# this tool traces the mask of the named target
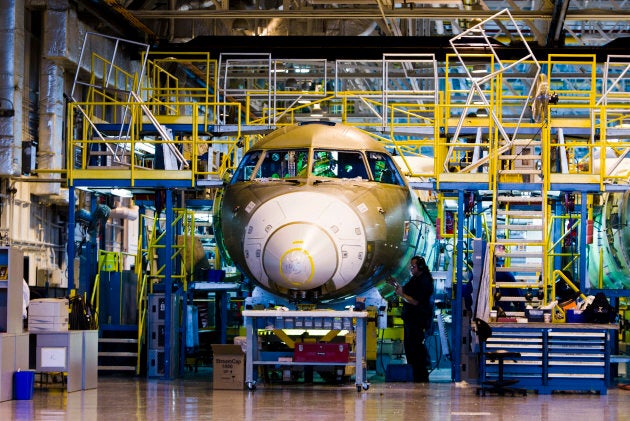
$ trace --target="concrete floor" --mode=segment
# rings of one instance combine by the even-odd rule
[[[369,390],[358,393],[354,384],[343,385],[309,384],[259,384],[255,391],[241,390],[214,390],[209,372],[201,370],[182,379],[169,381],[130,377],[100,376],[97,389],[68,393],[56,384],[41,389],[37,384],[32,400],[8,401],[0,403],[0,420],[194,420],[201,419],[216,420],[297,421],[382,420],[512,420],[527,419],[568,421],[630,420],[630,391],[617,387],[609,388],[607,396],[591,393],[556,393],[549,395],[530,393],[524,397],[476,396],[476,385],[463,382],[454,384],[435,372],[429,384],[399,383],[384,383],[380,377],[371,376]]]

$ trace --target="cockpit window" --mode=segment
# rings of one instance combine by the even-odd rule
[[[231,181],[231,183],[246,181],[250,180],[258,162],[262,154],[262,151],[254,151],[245,155],[241,161]]]
[[[392,159],[388,155],[378,152],[368,152],[368,161],[374,180],[381,183],[399,185],[404,185],[402,178],[397,169]]]
[[[340,151],[316,149],[314,152],[314,156],[312,168],[312,174],[316,176],[335,178],[359,178],[367,180],[368,176],[366,166],[362,154],[354,151]]]
[[[307,177],[309,149],[280,149],[282,150],[253,151],[246,154],[241,161],[231,182],[233,183],[258,179],[277,179]],[[346,151],[314,149],[311,167],[312,175],[321,177],[369,180],[369,171],[365,161],[365,156],[360,151]],[[396,175],[395,167],[385,154],[374,153],[368,153],[374,156],[370,162],[371,173],[376,174],[375,167],[391,165]],[[382,176],[377,181],[386,182]],[[392,179],[400,181],[400,175]],[[398,183],[390,181],[391,185]]]
[[[284,150],[267,150],[255,178],[266,178],[277,179],[298,177],[302,177],[306,176],[306,171],[308,159],[308,150],[304,149],[294,150]]]

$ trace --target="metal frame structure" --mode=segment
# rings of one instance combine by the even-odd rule
[[[469,213],[465,205],[472,192],[476,201],[490,203],[494,209],[492,221],[496,221],[501,192],[516,190],[527,192],[528,197],[540,194],[541,238],[535,245],[543,256],[540,273],[545,291],[559,262],[550,245],[564,234],[552,231],[554,210],[546,206],[549,191],[578,192],[581,206],[579,255],[584,257],[588,198],[596,193],[628,191],[630,173],[619,165],[630,147],[624,123],[630,114],[626,101],[627,67],[623,58],[612,57],[603,65],[592,55],[551,55],[542,63],[530,53],[520,59],[505,60],[498,55],[467,55],[453,46],[456,54],[442,63],[432,56],[384,54],[381,60],[349,61],[340,59],[332,65],[320,60],[278,59],[240,54],[236,59],[223,56],[217,61],[195,56],[189,60],[177,53],[146,57],[151,76],[134,75],[133,80],[147,83],[141,94],[132,95],[125,86],[103,88],[97,71],[93,68],[88,101],[69,103],[67,180],[72,198],[76,188],[106,189],[111,187],[147,190],[164,189],[166,220],[174,220],[173,191],[219,187],[224,174],[235,167],[244,151],[272,128],[316,118],[314,110],[326,111],[325,118],[360,127],[401,157],[403,170],[418,191],[437,191],[441,200],[437,215],[443,218],[447,200],[456,199],[455,230],[447,232],[440,226],[440,238],[453,242],[454,338],[461,336],[462,285],[469,269],[465,257],[473,234],[466,222]],[[560,94],[560,103],[547,105],[544,119],[539,122],[525,121],[539,74],[545,73],[552,89]],[[534,148],[540,167],[525,180],[515,167],[504,171],[502,158],[514,161],[525,157],[508,151],[524,138],[527,142],[537,138]],[[619,159],[610,167],[601,153],[599,169],[594,166],[593,154],[614,148]],[[550,157],[559,151],[574,159],[559,170],[552,167]],[[159,163],[154,151],[160,147],[165,161],[170,150],[180,160],[176,166]],[[493,248],[500,245],[514,247],[514,243],[498,241],[495,223],[486,234]],[[602,67],[609,72],[605,77],[606,92],[597,93],[597,74]],[[164,275],[165,290],[171,291],[173,268],[167,259]],[[454,380],[458,380],[460,350],[454,343],[453,356]],[[159,64],[166,60],[177,69],[187,69],[177,77]],[[473,74],[474,66],[484,64],[486,73],[481,79]],[[74,232],[74,206],[70,206],[69,234]],[[472,27],[469,34],[483,34],[483,23]],[[432,163],[430,167],[416,168],[418,158]],[[469,113],[470,109],[488,111],[488,117]],[[166,223],[166,235],[173,239],[174,227]],[[189,84],[192,73],[198,86],[186,87],[181,77]],[[579,262],[579,274],[586,274],[584,258]],[[119,155],[103,145],[113,145],[125,155]],[[166,253],[173,253],[173,244],[166,243]],[[477,237],[486,228],[476,225]],[[490,192],[491,201],[479,192]],[[199,83],[208,91],[200,94]],[[169,80],[168,86],[154,86]],[[134,82],[132,92],[141,84]],[[463,138],[475,138],[471,144]]]

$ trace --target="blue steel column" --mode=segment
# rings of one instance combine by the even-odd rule
[[[559,239],[563,232],[563,225],[569,223],[563,219],[555,218],[552,226],[549,244],[554,244]],[[562,256],[563,252],[563,242],[558,242],[552,252],[554,253],[553,264],[553,268],[562,268],[563,266]],[[566,209],[559,201],[556,201],[553,215],[565,215]],[[547,251],[544,251],[543,257],[547,258]],[[554,297],[550,297],[550,302],[556,298]],[[542,277],[546,276],[544,273]]]
[[[75,231],[75,205],[76,207],[75,198],[75,190],[74,186],[69,186],[69,190],[68,229],[68,243],[67,247],[68,259],[67,265],[68,269],[68,288],[73,290],[76,286],[74,276],[75,270],[74,266],[75,264],[74,260],[76,252],[74,235]]]
[[[453,350],[452,354],[453,380],[458,383],[461,379],[461,362],[462,340],[462,289],[463,267],[464,242],[463,238],[464,234],[464,222],[465,218],[464,211],[464,190],[458,190],[458,208],[457,231],[457,245],[456,268],[456,274],[455,297],[453,305],[453,320],[452,324],[453,338],[452,342]]]
[[[165,277],[164,281],[165,291],[165,333],[164,356],[164,378],[171,378],[171,366],[174,362],[170,360],[171,352],[171,330],[173,326],[172,313],[172,258],[172,251],[173,233],[172,222],[174,218],[172,199],[172,189],[166,189],[165,206]]]
[[[176,336],[180,340],[176,342],[178,349],[177,355],[179,359],[172,363],[177,365],[177,374],[184,373],[185,368],[186,350],[186,321],[182,322],[178,322],[176,326],[177,327]],[[187,300],[182,299],[187,296],[188,291],[184,291],[184,280],[178,278],[176,293],[176,300],[178,304],[177,309],[183,316],[183,320],[187,320],[186,311]],[[178,245],[177,236],[184,232],[184,218],[179,219],[175,227],[174,238],[174,243]],[[187,264],[184,260],[180,258],[173,263],[172,272],[179,273],[183,273],[183,268]],[[176,195],[175,199],[175,208],[183,208],[185,205],[182,195]],[[175,317],[180,317],[179,313]]]
[[[584,291],[586,286],[587,272],[587,257],[586,246],[587,224],[588,219],[587,196],[587,192],[582,192],[581,195],[580,220],[580,231],[578,239],[579,255],[579,284],[577,285],[580,291]]]

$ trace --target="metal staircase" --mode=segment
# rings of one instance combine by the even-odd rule
[[[113,372],[136,372],[137,348],[137,334],[138,328],[135,323],[128,323],[123,318],[123,283],[122,256],[120,252],[111,252],[100,250],[98,259],[97,274],[91,300],[91,304],[98,316],[99,324],[98,355],[98,370]],[[121,299],[116,309],[110,308],[112,301],[107,297],[101,297],[101,294],[106,291],[114,294]],[[109,275],[109,279],[102,279],[103,274]]]
[[[524,140],[516,139],[507,146],[501,149],[504,151],[498,157],[500,164],[500,168],[498,173],[506,178],[513,176],[513,181],[528,183],[539,183],[542,179],[541,163],[542,157],[540,151],[540,140],[522,139]]]
[[[533,294],[533,291],[542,291],[543,285],[544,264],[545,202],[543,195],[534,195],[520,193],[516,195],[507,195],[501,194],[496,197],[497,216],[495,224],[496,240],[494,244],[494,281],[493,286],[495,305],[499,307],[509,315],[523,315],[526,302],[533,304],[538,301],[538,294]]]
[[[98,343],[98,371],[121,372],[136,373],[136,363],[138,355],[137,351],[138,347],[137,332],[137,328],[132,329],[112,331],[114,330],[102,330]]]

